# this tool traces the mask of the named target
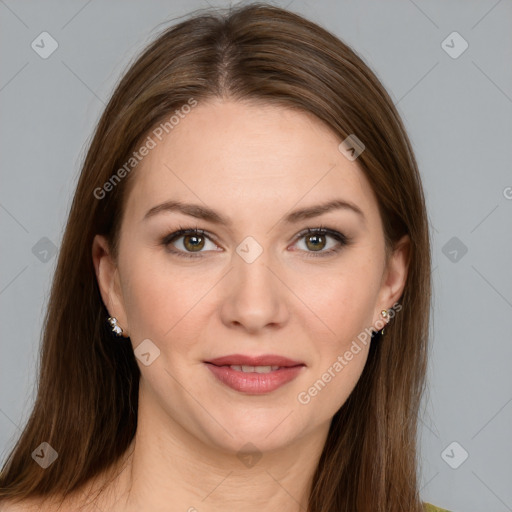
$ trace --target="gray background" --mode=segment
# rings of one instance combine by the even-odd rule
[[[356,49],[377,74],[396,102],[412,140],[424,182],[432,231],[434,292],[431,359],[429,369],[429,393],[425,396],[420,435],[422,498],[456,512],[512,511],[512,378],[511,365],[512,271],[512,171],[512,0],[452,1],[439,0],[363,1],[287,1],[273,3],[293,9],[326,27]],[[1,354],[0,361],[0,460],[5,458],[33,404],[40,332],[58,249],[82,158],[93,129],[118,77],[136,52],[172,19],[208,4],[200,1],[26,1],[0,0],[0,49],[1,167],[0,218],[2,263],[0,267]],[[43,60],[30,45],[45,30],[59,43],[56,52]],[[470,45],[457,59],[446,53],[461,50],[461,40],[444,40],[456,30]],[[213,5],[224,6],[229,3],[210,0]],[[462,464],[464,450],[470,455]]]

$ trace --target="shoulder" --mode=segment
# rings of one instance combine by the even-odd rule
[[[424,511],[427,512],[449,512],[448,510],[438,507],[435,506],[429,503],[424,502],[423,504],[424,506]]]

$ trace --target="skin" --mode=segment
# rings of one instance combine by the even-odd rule
[[[203,512],[242,508],[247,512],[265,510],[305,511],[310,485],[332,418],[356,385],[367,360],[368,344],[306,405],[298,402],[298,394],[309,389],[366,328],[382,329],[381,311],[399,300],[406,280],[409,242],[405,236],[386,262],[383,227],[374,193],[360,167],[337,150],[341,140],[313,116],[282,107],[218,100],[198,104],[138,165],[121,226],[119,257],[115,262],[104,237],[97,235],[91,251],[102,297],[111,316],[115,316],[134,347],[149,338],[161,353],[148,367],[137,360],[141,371],[138,429],[121,474],[97,502],[102,510],[198,511]],[[232,390],[217,380],[202,361],[233,353],[284,355],[307,365],[296,379],[266,395],[250,395]],[[205,240],[198,258],[187,258],[172,254],[160,240],[180,228],[199,228],[216,237]],[[207,206],[233,221],[231,228],[175,212],[164,212],[143,221],[147,210],[170,199]],[[291,225],[280,221],[290,211],[333,199],[349,200],[361,209],[365,219],[350,209],[336,210]],[[303,229],[322,226],[338,231],[350,237],[350,243],[328,257],[316,256],[315,247],[324,252],[340,245],[330,235],[308,244],[308,235],[295,238]],[[264,251],[250,264],[238,255],[235,248],[251,235]],[[248,468],[236,454],[250,441],[262,457]],[[193,252],[182,237],[171,244],[176,250]]]

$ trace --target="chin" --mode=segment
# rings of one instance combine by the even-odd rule
[[[268,435],[276,425],[264,431],[258,431],[254,429],[238,429],[233,433],[233,437],[225,436],[212,440],[218,448],[224,451],[241,457],[247,453],[251,453],[255,455],[261,454],[281,449],[292,443],[295,438],[296,433],[291,432],[284,430],[275,434]]]
[[[289,421],[296,414],[279,406],[275,411],[255,408],[249,411],[242,407],[239,412],[233,407],[228,415],[224,415],[212,410],[212,415],[220,421],[222,428],[214,421],[204,424],[200,428],[209,440],[205,440],[206,443],[214,445],[225,451],[238,455],[241,449],[245,446],[250,450],[252,445],[257,451],[265,452],[283,448],[302,435],[297,430],[297,424]]]

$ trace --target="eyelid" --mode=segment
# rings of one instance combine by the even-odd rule
[[[301,238],[306,235],[311,234],[311,235],[316,234],[328,235],[332,237],[341,236],[344,238],[348,238],[344,234],[333,229],[328,228],[321,225],[316,227],[308,227],[298,233],[294,239],[295,240]]]

